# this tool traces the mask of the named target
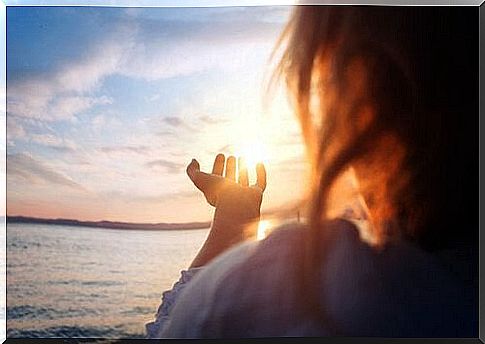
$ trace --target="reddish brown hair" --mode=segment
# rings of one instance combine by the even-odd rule
[[[280,72],[286,77],[314,171],[309,206],[309,222],[305,252],[307,259],[303,271],[309,287],[310,269],[324,260],[325,230],[329,195],[338,177],[351,166],[355,165],[361,189],[369,208],[376,242],[383,246],[388,238],[402,236],[428,250],[452,247],[460,243],[471,243],[478,238],[478,200],[475,193],[478,186],[478,119],[478,56],[477,43],[478,17],[465,8],[425,8],[322,6],[298,6],[282,38],[288,43],[280,65]],[[319,106],[312,108],[312,97],[316,97]]]

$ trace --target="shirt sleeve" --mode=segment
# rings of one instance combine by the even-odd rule
[[[168,319],[164,321],[163,327],[158,330],[158,333],[154,333],[152,338],[189,338],[218,337],[217,329],[213,330],[212,322],[211,311],[215,303],[231,303],[232,300],[215,299],[215,295],[217,290],[224,286],[223,282],[228,273],[238,269],[238,266],[244,262],[257,246],[260,241],[248,241],[235,246],[216,257],[211,262],[206,265],[195,275],[190,283],[187,283],[185,289],[178,295],[176,303],[173,304]]]
[[[170,318],[170,313],[172,309],[175,304],[177,299],[181,292],[192,279],[196,274],[198,272],[204,268],[199,267],[197,268],[191,268],[187,270],[182,270],[181,275],[179,279],[173,286],[171,290],[166,291],[162,293],[162,302],[158,308],[155,320],[146,324],[146,334],[148,338],[156,338],[158,334],[169,320]]]

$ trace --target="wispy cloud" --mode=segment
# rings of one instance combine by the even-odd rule
[[[26,134],[26,132],[23,126],[13,117],[8,117],[7,115],[7,144],[10,145],[14,145],[15,140],[17,139],[21,139],[25,138]]]
[[[133,153],[141,155],[145,155],[151,151],[152,149],[151,147],[143,145],[140,145],[136,146],[103,146],[98,149],[100,151],[104,153],[110,154],[114,153],[115,154],[131,154]]]
[[[60,64],[57,68],[51,71],[20,78],[14,76],[7,89],[7,110],[9,115],[50,121],[61,120],[70,120],[77,114],[95,105],[111,104],[112,100],[105,96],[88,96],[91,92],[101,84],[105,77],[116,72],[119,68],[130,49],[134,38],[133,31],[129,22],[125,22],[89,48],[83,56],[76,60],[70,60]]]
[[[52,134],[30,134],[29,137],[31,141],[41,145],[55,149],[62,152],[72,152],[76,150],[77,146],[72,140],[61,138]]]
[[[144,35],[142,40],[137,40],[133,49],[136,53],[129,57],[130,63],[123,66],[121,73],[125,75],[148,80],[152,80],[190,74],[214,68],[220,68],[234,70],[244,65],[245,57],[241,55],[243,50],[254,51],[258,44],[264,44],[273,43],[281,30],[281,24],[276,18],[281,21],[282,10],[275,7],[257,10],[229,9],[225,11],[214,11],[208,20],[156,20],[145,17],[138,21],[139,33]],[[286,8],[282,12],[289,12]]]
[[[173,131],[163,130],[159,130],[161,131],[157,131],[156,134],[158,136],[164,137],[165,136],[171,137],[175,136],[175,133]]]
[[[37,80],[33,79],[9,85],[7,97],[7,111],[10,116],[15,116],[49,121],[68,120],[72,120],[74,116],[90,108],[95,105],[102,105],[111,104],[112,100],[105,96],[87,96],[79,95],[76,89],[63,84],[54,78],[41,80]]]
[[[203,115],[198,117],[198,120],[204,123],[209,124],[218,124],[227,123],[228,121],[228,119],[215,116],[211,116]]]
[[[135,196],[131,195],[131,200],[137,202],[145,202],[151,204],[158,202],[163,202],[168,200],[181,199],[198,197],[200,194],[200,190],[195,189],[188,191],[182,191],[171,193],[166,194],[150,195],[137,195]]]
[[[149,167],[150,168],[156,168],[154,169],[160,168],[164,169],[166,172],[171,173],[180,173],[183,169],[185,167],[184,164],[177,163],[175,162],[162,159],[158,159],[146,163],[145,166]]]
[[[213,153],[226,152],[232,152],[234,149],[234,145],[232,144],[229,144],[219,147],[217,151]]]
[[[22,26],[23,30],[10,30],[9,41],[13,48],[8,71],[8,182],[11,201],[15,199],[22,208],[22,214],[43,210],[46,216],[66,216],[146,221],[150,219],[184,221],[208,217],[202,195],[191,184],[184,171],[189,158],[197,156],[205,170],[213,158],[209,151],[221,146],[216,152],[233,153],[240,135],[244,136],[247,131],[237,124],[249,121],[248,114],[260,114],[257,86],[272,45],[282,26],[278,9],[261,8],[173,9],[80,9],[76,8],[52,10],[50,14],[26,7],[15,11],[31,11],[28,24],[19,16],[10,16],[11,24]],[[175,209],[190,209],[190,215]]]
[[[112,104],[113,100],[105,96],[97,97],[75,96],[69,96],[67,97],[59,97],[50,103],[49,114],[49,118],[55,120],[65,120],[72,119],[75,115],[84,111],[96,105],[103,105]]]
[[[162,117],[162,122],[174,127],[182,127],[186,125],[184,121],[181,118],[172,116]]]
[[[123,75],[138,79],[155,80],[190,74],[213,68],[231,69],[243,67],[247,58],[241,54],[255,51],[255,45],[272,43],[281,28],[281,24],[265,18],[260,12],[270,15],[276,10],[270,9],[256,11],[250,16],[242,10],[215,11],[210,21],[195,21],[140,18],[132,14],[118,17],[117,22],[99,35],[78,59],[65,61],[51,71],[10,80],[8,90],[8,113],[12,115],[49,121],[61,121],[70,120],[94,106],[111,104],[112,100],[104,96],[92,96],[91,94],[109,75]],[[150,101],[156,100],[159,96],[148,97]],[[175,120],[167,123],[177,126]],[[210,118],[202,118],[208,122]],[[229,17],[234,19],[228,22]]]
[[[7,179],[21,177],[25,182],[34,184],[45,183],[55,186],[62,186],[79,191],[87,191],[84,187],[77,183],[67,176],[54,170],[45,164],[25,154],[15,154],[13,155],[7,155]]]

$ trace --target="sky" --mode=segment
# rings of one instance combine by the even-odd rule
[[[259,6],[255,7],[175,8],[47,7],[7,7],[7,214],[53,218],[139,222],[185,222],[209,220],[213,211],[185,174],[185,168],[192,158],[198,159],[202,170],[209,171],[216,153],[244,155],[251,165],[262,159],[268,170],[268,184],[263,200],[263,211],[283,206],[303,193],[303,177],[307,168],[297,122],[292,112],[283,85],[268,93],[267,86],[277,60],[269,60],[277,39],[289,17],[291,8],[284,6]]]

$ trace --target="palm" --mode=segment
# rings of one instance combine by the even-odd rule
[[[215,158],[211,174],[200,171],[200,166],[197,160],[193,159],[187,168],[187,174],[197,188],[202,191],[208,202],[213,206],[217,206],[219,200],[225,192],[230,192],[232,196],[236,197],[244,195],[255,195],[254,200],[261,202],[262,194],[266,187],[266,172],[263,164],[256,164],[257,179],[254,185],[249,186],[248,172],[243,159],[239,158],[237,163],[239,168],[237,182],[236,181],[236,161],[235,157],[231,156],[226,160],[224,154],[218,154]],[[223,174],[225,166],[225,174]]]

